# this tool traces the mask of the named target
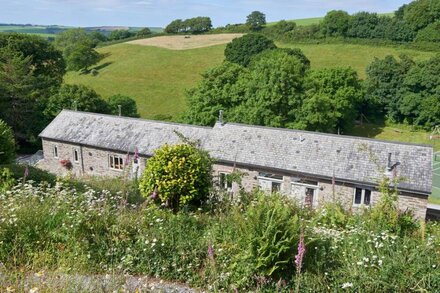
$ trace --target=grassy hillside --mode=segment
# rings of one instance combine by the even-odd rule
[[[124,44],[119,44],[101,48],[98,51],[108,56],[98,65],[99,75],[94,77],[90,75],[81,75],[77,73],[68,73],[65,79],[66,83],[81,83],[93,88],[105,98],[115,94],[121,93],[135,98],[142,117],[153,118],[157,115],[174,115],[183,111],[185,107],[184,96],[184,90],[193,87],[201,78],[200,74],[209,68],[221,63],[223,58],[224,45],[197,49],[176,51],[154,47]]]
[[[363,45],[345,44],[299,44],[295,45],[289,44],[276,44],[280,47],[300,48],[309,59],[311,60],[312,68],[334,67],[345,66],[349,66],[356,70],[361,78],[365,78],[365,68],[376,58],[383,58],[388,55],[398,56],[402,54],[405,54],[417,60],[425,60],[433,56],[433,53],[407,49]]]
[[[185,106],[184,91],[196,85],[200,78],[200,74],[209,68],[222,63],[225,45],[188,50],[177,51],[154,47],[124,44],[118,44],[111,46],[100,48],[99,51],[106,56],[97,67],[99,71],[99,76],[84,75],[74,72],[69,72],[64,80],[68,83],[80,83],[91,87],[104,97],[119,93],[134,97],[137,101],[141,116],[145,118],[154,118],[157,114],[168,115],[174,115],[183,111]],[[428,59],[432,54],[413,50],[345,44],[332,44],[318,45],[314,44],[288,45],[279,44],[280,46],[301,48],[312,63],[313,68],[344,66],[350,66],[357,70],[362,78],[365,77],[365,67],[376,57],[381,58],[389,54],[398,55],[405,53],[416,59]]]

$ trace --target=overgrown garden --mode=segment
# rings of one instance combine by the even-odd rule
[[[130,195],[132,191],[123,187],[114,192],[72,185],[71,181],[59,179],[54,183],[14,180],[10,174],[3,173],[0,192],[0,265],[1,290],[29,290],[25,285],[28,278],[37,279],[37,289],[51,291],[52,284],[44,281],[45,273],[91,275],[111,275],[117,277],[125,274],[153,276],[162,279],[181,282],[210,291],[307,292],[415,292],[422,291],[435,292],[440,290],[440,226],[436,223],[424,223],[413,219],[410,211],[400,212],[396,205],[396,191],[385,179],[379,186],[382,193],[379,204],[355,214],[342,209],[338,203],[326,205],[316,211],[300,208],[295,201],[283,195],[241,191],[234,199],[206,181],[210,168],[209,158],[194,146],[183,144],[158,150],[151,168],[146,170],[140,182],[142,200]]]

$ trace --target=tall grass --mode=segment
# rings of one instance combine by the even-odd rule
[[[370,214],[351,215],[330,206],[316,212],[298,208],[295,203],[281,195],[266,195],[256,192],[242,194],[236,202],[227,200],[205,205],[199,209],[174,213],[149,203],[129,204],[122,196],[103,191],[97,192],[91,189],[81,192],[58,182],[56,186],[20,184],[0,195],[0,262],[4,264],[3,270],[7,272],[34,272],[45,271],[88,275],[105,274],[120,275],[124,274],[147,275],[169,280],[175,280],[213,291],[291,291],[295,286],[295,258],[301,226],[304,232],[306,252],[301,273],[301,292],[338,292],[345,290],[356,292],[395,292],[424,291],[435,292],[440,290],[440,228],[438,224],[430,223],[398,233],[393,227],[376,224]],[[15,278],[3,273],[0,292],[9,286],[18,286]]]

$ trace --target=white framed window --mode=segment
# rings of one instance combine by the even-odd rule
[[[124,161],[122,157],[117,155],[110,155],[109,158],[109,165],[110,169],[117,170],[123,170],[124,166]]]
[[[53,149],[53,154],[54,158],[58,158],[58,146],[54,146]]]
[[[371,205],[371,190],[369,189],[360,188],[356,188],[354,189],[353,204],[354,206],[358,206],[362,205],[369,206]]]
[[[316,206],[319,189],[319,185],[317,181],[308,180],[296,178],[292,178],[294,182],[291,185],[291,195],[302,205],[312,208]]]
[[[220,189],[227,190],[232,190],[232,181],[231,174],[226,172],[219,172],[219,183]]]
[[[75,163],[79,163],[79,153],[77,149],[74,149],[73,154],[73,159]]]
[[[275,192],[280,192],[281,190],[282,185],[283,181],[283,176],[281,175],[274,174],[262,172],[260,172],[258,178],[260,187],[262,190],[274,193]]]

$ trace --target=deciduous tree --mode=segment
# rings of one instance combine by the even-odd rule
[[[249,15],[247,17],[246,23],[250,28],[251,30],[256,31],[257,31],[263,28],[266,24],[266,18],[265,14],[259,11],[254,11]]]
[[[118,95],[114,95],[108,98],[108,103],[110,114],[117,115],[119,114],[119,104],[121,107],[122,116],[131,117],[136,117],[134,118],[140,117],[137,110],[137,106],[135,100],[129,97],[119,94]]]
[[[328,12],[324,18],[321,24],[322,33],[326,36],[335,37],[345,37],[349,28],[350,24],[350,16],[347,12],[340,10],[333,10]]]
[[[87,69],[91,66],[95,64],[99,61],[99,54],[94,48],[96,45],[96,39],[92,39],[92,37],[83,29],[79,28],[77,29],[73,29],[67,30],[60,34],[57,38],[55,43],[58,48],[62,50],[64,58],[67,64],[67,68],[74,71],[82,69]]]
[[[45,115],[50,119],[56,116],[62,109],[67,109],[106,114],[110,113],[109,107],[106,101],[101,98],[94,90],[86,87],[82,85],[70,85],[66,84],[61,87],[58,93],[50,97],[47,106],[45,110]]]
[[[258,34],[247,34],[240,38],[237,38],[227,45],[225,51],[225,57],[226,61],[239,64],[243,66],[247,66],[251,60],[252,57],[266,50],[275,49],[276,47],[273,41],[262,35]]]
[[[356,72],[350,68],[331,68],[312,71],[307,78],[306,85],[307,88],[306,95],[301,111],[301,118],[297,120],[297,125],[303,128],[310,130],[328,132],[335,132],[338,128],[342,129],[347,128],[352,125],[358,114],[357,107],[362,99],[362,88]]]
[[[242,87],[238,83],[239,79],[244,75],[249,73],[244,67],[234,63],[225,62],[219,66],[211,69],[202,75],[203,78],[197,87],[190,90],[186,93],[188,107],[182,118],[182,122],[201,125],[208,125],[213,126],[216,121],[220,110],[224,110],[225,118],[229,120],[234,110],[242,101],[244,95]]]

